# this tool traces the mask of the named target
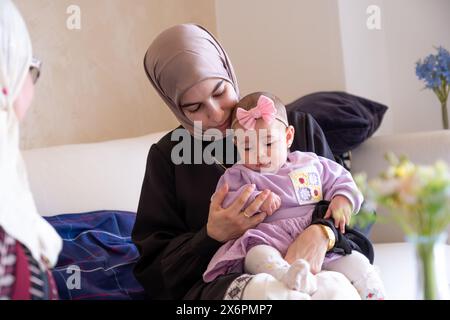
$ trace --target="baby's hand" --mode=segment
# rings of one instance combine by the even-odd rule
[[[348,198],[344,196],[338,195],[333,197],[324,218],[326,219],[332,216],[335,222],[335,227],[340,229],[341,233],[345,233],[345,225],[348,225],[351,219],[352,211],[352,205]]]
[[[271,192],[264,202],[261,206],[260,209],[261,211],[266,213],[268,216],[272,215],[275,211],[279,209],[281,205],[281,200],[279,196],[272,192]]]

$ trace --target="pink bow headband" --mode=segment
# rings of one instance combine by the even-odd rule
[[[232,122],[232,127],[237,120],[241,126],[248,130],[250,129],[254,129],[257,120],[262,118],[264,122],[265,122],[269,125],[276,119],[280,121],[287,126],[289,126],[285,119],[283,119],[277,115],[277,111],[274,104],[273,100],[263,95],[261,95],[257,101],[257,105],[253,108],[248,110],[238,107],[236,113],[236,119]]]

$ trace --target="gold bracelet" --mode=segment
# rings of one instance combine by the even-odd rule
[[[328,242],[327,251],[332,250],[330,249],[334,248],[336,240],[335,235],[331,228],[327,226],[322,224],[318,224],[321,228],[322,229],[324,234],[328,240]]]

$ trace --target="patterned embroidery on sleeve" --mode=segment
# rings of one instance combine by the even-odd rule
[[[16,262],[15,250],[16,244],[15,240],[11,237],[7,235],[0,226],[0,300],[9,299],[12,293],[12,290],[15,279],[14,274]]]
[[[224,300],[242,300],[242,297],[245,289],[250,280],[254,277],[252,276],[254,275],[244,274],[234,280],[230,285],[224,297]]]

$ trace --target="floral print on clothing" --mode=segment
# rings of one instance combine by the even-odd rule
[[[322,200],[322,186],[320,176],[316,167],[312,166],[305,167],[299,168],[289,173],[294,189],[295,189],[298,202],[301,205],[308,204],[312,204],[318,202]]]
[[[320,179],[317,173],[315,172],[309,172],[308,175],[309,180],[311,185],[316,185],[316,186],[320,185]]]
[[[298,195],[299,195],[301,201],[307,201],[311,200],[312,196],[311,191],[309,188],[305,187],[304,188],[300,188],[298,191]]]

